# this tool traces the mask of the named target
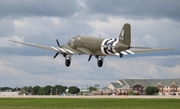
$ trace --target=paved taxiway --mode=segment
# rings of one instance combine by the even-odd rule
[[[0,98],[126,98],[124,99],[131,98],[145,98],[149,99],[154,98],[163,98],[161,99],[165,98],[169,98],[180,99],[180,96],[141,96],[143,95],[137,96],[129,96],[131,95],[127,96],[41,96],[38,95],[36,96],[37,95],[33,96],[26,95],[28,96],[0,96]]]

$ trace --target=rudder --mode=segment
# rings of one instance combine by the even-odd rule
[[[130,47],[131,43],[131,25],[128,23],[124,24],[124,25],[120,33],[119,38],[119,42],[124,44]]]

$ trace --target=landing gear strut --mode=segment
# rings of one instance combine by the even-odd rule
[[[66,55],[65,58],[65,63],[66,67],[69,67],[71,63],[71,57],[73,56],[69,55]]]
[[[124,57],[123,56],[122,52],[121,54],[120,52],[120,58]]]
[[[102,67],[104,59],[104,56],[96,56],[97,60],[97,63],[98,67]]]

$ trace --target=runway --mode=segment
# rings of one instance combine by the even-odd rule
[[[134,96],[130,95],[126,96],[122,95],[124,96],[118,96],[114,95],[110,96],[99,96],[101,95],[97,96],[50,96],[46,95],[42,96],[38,95],[32,95],[34,96],[30,95],[22,96],[24,95],[20,96],[0,96],[0,98],[118,98],[123,99],[123,98],[127,99],[130,98],[149,99],[153,98],[154,99],[155,98],[160,99],[169,98],[173,99],[171,98],[176,99],[180,99],[180,96],[146,96],[142,95]]]

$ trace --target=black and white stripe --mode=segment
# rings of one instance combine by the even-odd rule
[[[116,49],[115,51],[114,46],[118,43],[118,39],[116,38],[107,38],[109,39],[104,39],[101,44],[101,50],[102,54],[106,55],[110,54],[108,55],[112,55],[116,53]],[[105,47],[106,46],[108,47]]]

